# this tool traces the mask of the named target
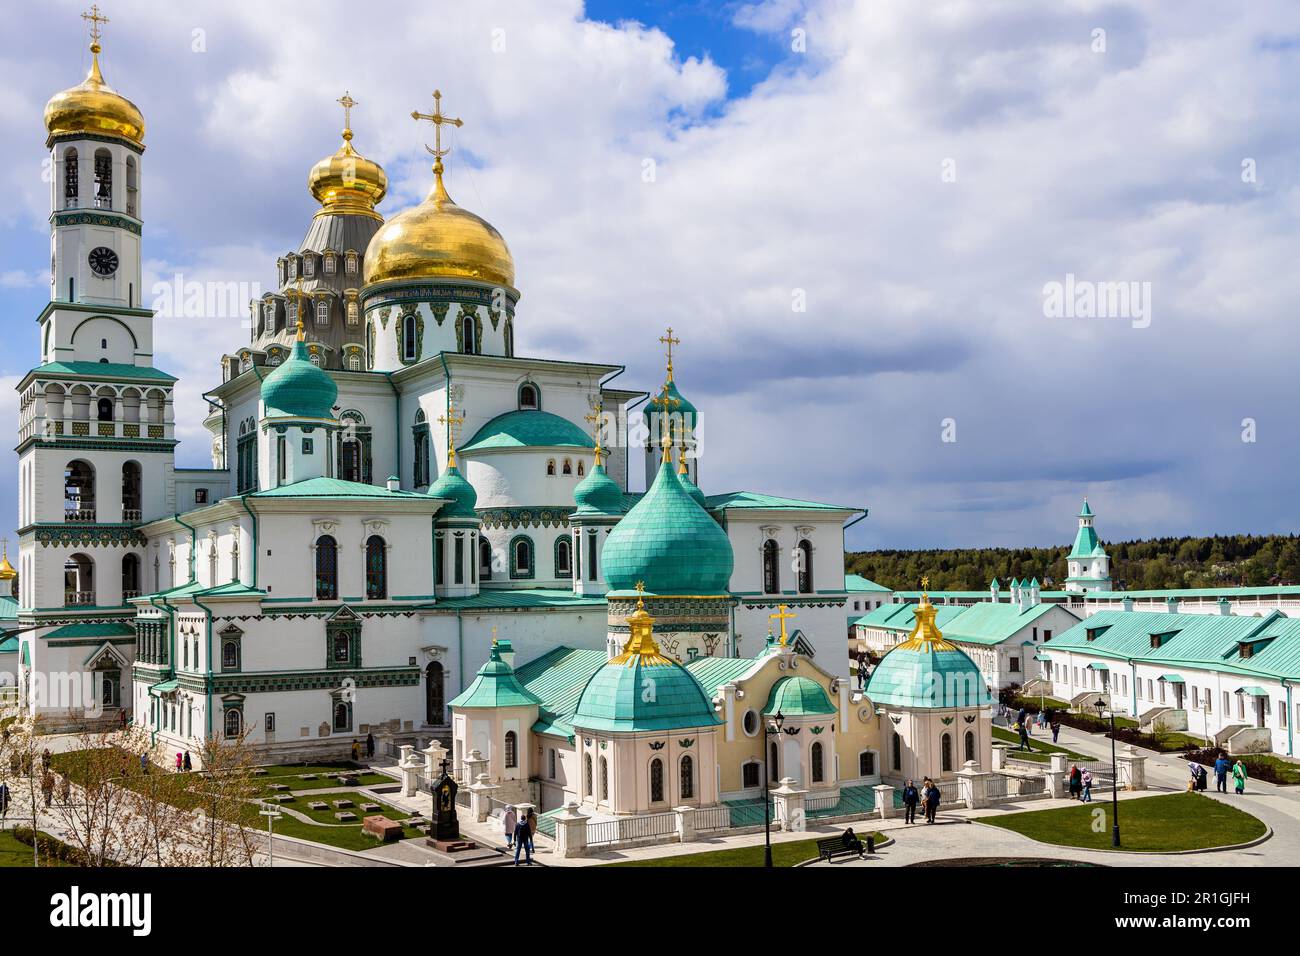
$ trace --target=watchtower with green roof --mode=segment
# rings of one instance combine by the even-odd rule
[[[1099,541],[1094,525],[1094,515],[1085,497],[1078,517],[1079,525],[1075,540],[1067,559],[1067,576],[1065,580],[1065,590],[1074,592],[1107,591],[1113,589],[1109,571],[1109,557]]]

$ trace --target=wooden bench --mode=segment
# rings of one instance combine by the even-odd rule
[[[841,855],[859,857],[863,855],[865,848],[862,842],[855,837],[849,837],[846,833],[838,836],[817,840],[818,859],[824,859],[830,862],[837,856]]]

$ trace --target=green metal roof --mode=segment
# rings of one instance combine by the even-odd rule
[[[1021,609],[1020,604],[983,602],[959,609],[960,613],[947,618],[940,626],[944,636],[951,640],[988,646],[999,644],[1060,606],[1055,604],[1038,604]]]
[[[591,438],[576,424],[555,414],[539,410],[518,410],[499,415],[482,426],[468,443],[458,450],[464,453],[497,448],[546,447],[569,447],[591,449]]]
[[[105,363],[84,361],[46,363],[31,370],[29,374],[46,375],[69,375],[100,378],[125,378],[168,383],[177,381],[176,377],[149,366],[139,366],[120,363]]]
[[[520,683],[512,667],[502,659],[498,646],[494,644],[489,659],[478,671],[475,679],[465,690],[450,701],[448,706],[459,709],[476,708],[491,708],[541,705],[541,700]]]
[[[1088,600],[1122,600],[1126,598],[1166,600],[1172,598],[1180,600],[1190,598],[1212,597],[1229,599],[1247,597],[1283,596],[1300,594],[1300,585],[1274,585],[1270,586],[1185,588],[1181,589],[1158,589],[1115,591],[1094,591],[1078,596]]]
[[[17,653],[20,643],[18,637],[13,635],[0,639],[0,654]]]
[[[18,603],[16,599],[10,596],[0,596],[0,621],[16,620],[18,615]]]
[[[857,574],[846,574],[845,579],[845,589],[849,592],[881,592],[888,593],[893,590]]]
[[[631,592],[641,581],[650,594],[686,595],[722,594],[727,592],[734,564],[731,542],[718,523],[686,491],[669,462],[663,462],[650,488],[608,535],[602,551],[602,573],[611,590]]]
[[[741,679],[758,666],[758,660],[748,658],[698,657],[686,663],[688,670],[712,697],[721,686]]]
[[[910,632],[915,625],[915,610],[918,605],[885,603],[853,621],[855,625],[885,630]],[[936,605],[935,609],[936,615],[936,624],[942,630],[946,630],[948,623],[966,610],[964,606],[946,605]]]
[[[135,636],[135,629],[129,624],[117,622],[105,622],[103,623],[80,623],[63,625],[44,635],[42,639],[101,638]]]
[[[1101,546],[1093,526],[1081,524],[1079,528],[1072,548],[1066,560],[1087,559],[1096,556],[1106,556]]]
[[[575,487],[574,494],[576,509],[573,514],[579,516],[606,516],[623,514],[627,507],[624,492],[608,474],[603,464],[597,466]]]
[[[324,370],[311,362],[304,342],[296,340],[289,358],[270,372],[261,382],[260,392],[267,416],[322,419],[334,418],[332,410],[338,394],[338,388],[332,377]]]
[[[1094,515],[1088,503],[1086,498],[1085,497],[1078,517],[1090,517]]]
[[[604,651],[558,647],[524,665],[516,670],[516,676],[526,689],[540,700],[539,717],[532,727],[534,732],[573,739],[574,731],[569,719],[575,710],[582,691],[594,673],[607,663],[607,655]]]
[[[669,407],[670,414],[689,415],[694,416],[697,412],[696,407],[682,396],[677,387],[675,380],[670,379],[665,383],[664,388],[671,403]],[[652,396],[647,403],[647,410],[654,413],[660,413],[664,410],[663,391]]]
[[[1157,679],[1168,683],[1185,683],[1185,679],[1181,676],[1176,674],[1165,674]]]
[[[178,679],[169,679],[150,686],[149,690],[149,694],[157,696],[178,690]]]
[[[867,509],[862,507],[822,503],[745,491],[735,491],[728,493],[706,496],[707,507],[711,510],[783,510],[806,511],[840,511],[852,513],[867,513]]]
[[[1236,693],[1254,697],[1268,697],[1269,693],[1263,688],[1255,685],[1239,688]]]
[[[483,589],[479,594],[465,597],[439,599],[432,610],[519,609],[606,606],[606,599],[602,596],[583,596],[566,589]]]
[[[832,704],[825,689],[817,682],[805,676],[787,676],[776,681],[771,690],[763,712],[766,717],[780,712],[785,716],[804,716],[827,715],[836,713],[836,709]]]
[[[315,498],[420,499],[425,499],[427,495],[406,491],[389,491],[386,487],[348,481],[336,478],[316,477],[252,493],[251,498]]]

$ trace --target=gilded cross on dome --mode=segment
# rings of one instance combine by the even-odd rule
[[[436,158],[435,172],[441,173],[442,169],[441,157],[450,152],[450,147],[445,149],[441,147],[441,125],[463,126],[463,121],[459,118],[453,118],[444,115],[441,110],[441,91],[436,89],[433,93],[435,104],[434,112],[430,114],[422,113],[416,110],[411,113],[412,118],[418,121],[427,120],[435,126],[435,146],[431,148],[426,144],[425,149]]]
[[[673,331],[672,327],[668,327],[666,336],[659,337],[659,341],[666,345],[667,353],[667,382],[673,382],[673,346],[681,343],[681,339],[673,337]]]
[[[454,402],[449,401],[446,414],[439,417],[438,422],[446,426],[447,430],[448,456],[448,468],[456,467],[456,455],[455,444],[459,426],[465,422],[463,414],[457,418]]]
[[[601,444],[600,435],[603,418],[603,404],[597,403],[593,408],[592,413],[585,416],[585,420],[591,423],[594,442],[593,449],[596,467],[603,464],[604,449]]]
[[[350,120],[350,112],[352,107],[359,104],[350,95],[350,91],[345,91],[344,95],[336,101],[343,106],[345,113],[345,120],[343,134],[344,140],[350,140],[352,136]]]
[[[663,451],[662,462],[667,463],[671,462],[672,430],[672,410],[681,404],[680,400],[669,395],[668,388],[670,380],[665,382],[659,398],[661,420],[663,424],[661,444]]]
[[[91,22],[90,33],[92,41],[92,50],[99,53],[99,41],[102,35],[100,24],[109,22],[109,19],[101,14],[97,4],[92,4],[89,12],[83,12],[81,15],[82,19]]]

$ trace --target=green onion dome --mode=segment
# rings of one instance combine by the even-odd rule
[[[684,463],[679,470],[679,478],[684,488],[696,503],[707,510],[707,502],[704,494],[700,488],[690,479],[689,473],[685,470]]]
[[[304,342],[297,340],[288,359],[268,374],[261,384],[260,392],[267,417],[281,417],[327,419],[333,418],[333,407],[337,399],[338,387],[330,375],[310,361]]]
[[[908,639],[888,651],[872,673],[864,693],[876,705],[932,709],[970,708],[988,706],[993,702],[984,678],[975,662],[955,644],[945,639],[935,623],[935,610],[924,593],[914,612],[916,623]]]
[[[670,378],[665,384],[661,392],[647,402],[647,408],[652,412],[661,412],[665,409],[664,396],[673,401],[668,404],[670,412],[686,415],[695,415],[697,411],[696,407],[682,396],[677,387],[674,380]]]
[[[732,548],[725,532],[708,512],[695,501],[674,472],[671,462],[664,461],[650,488],[609,534],[601,555],[606,582],[612,591],[632,591],[640,581],[648,593],[666,595],[714,595],[727,593],[734,562]]]
[[[574,514],[579,516],[594,515],[618,515],[623,513],[625,509],[624,493],[617,483],[608,474],[603,464],[597,464],[592,470],[577,486],[574,491],[574,497],[577,508]]]
[[[427,490],[428,496],[449,499],[448,503],[437,514],[437,518],[462,517],[476,518],[477,493],[474,488],[459,472],[457,467],[452,463]]]
[[[832,715],[836,713],[836,709],[832,704],[826,691],[818,682],[803,676],[788,676],[780,679],[773,685],[763,715],[770,716],[779,712],[788,717],[797,716]]]
[[[652,628],[653,620],[640,602],[638,608],[628,618],[631,634],[623,652],[596,671],[581,692],[575,712],[569,720],[573,727],[600,732],[659,731],[713,726],[722,722],[714,711],[710,696],[698,680],[678,662],[663,655],[653,637]],[[654,694],[646,694],[646,687],[654,688]]]
[[[540,699],[525,688],[517,678],[513,669],[501,656],[498,645],[494,640],[491,650],[489,660],[480,668],[474,681],[459,695],[450,701],[448,705],[453,708],[528,706],[540,704]]]

